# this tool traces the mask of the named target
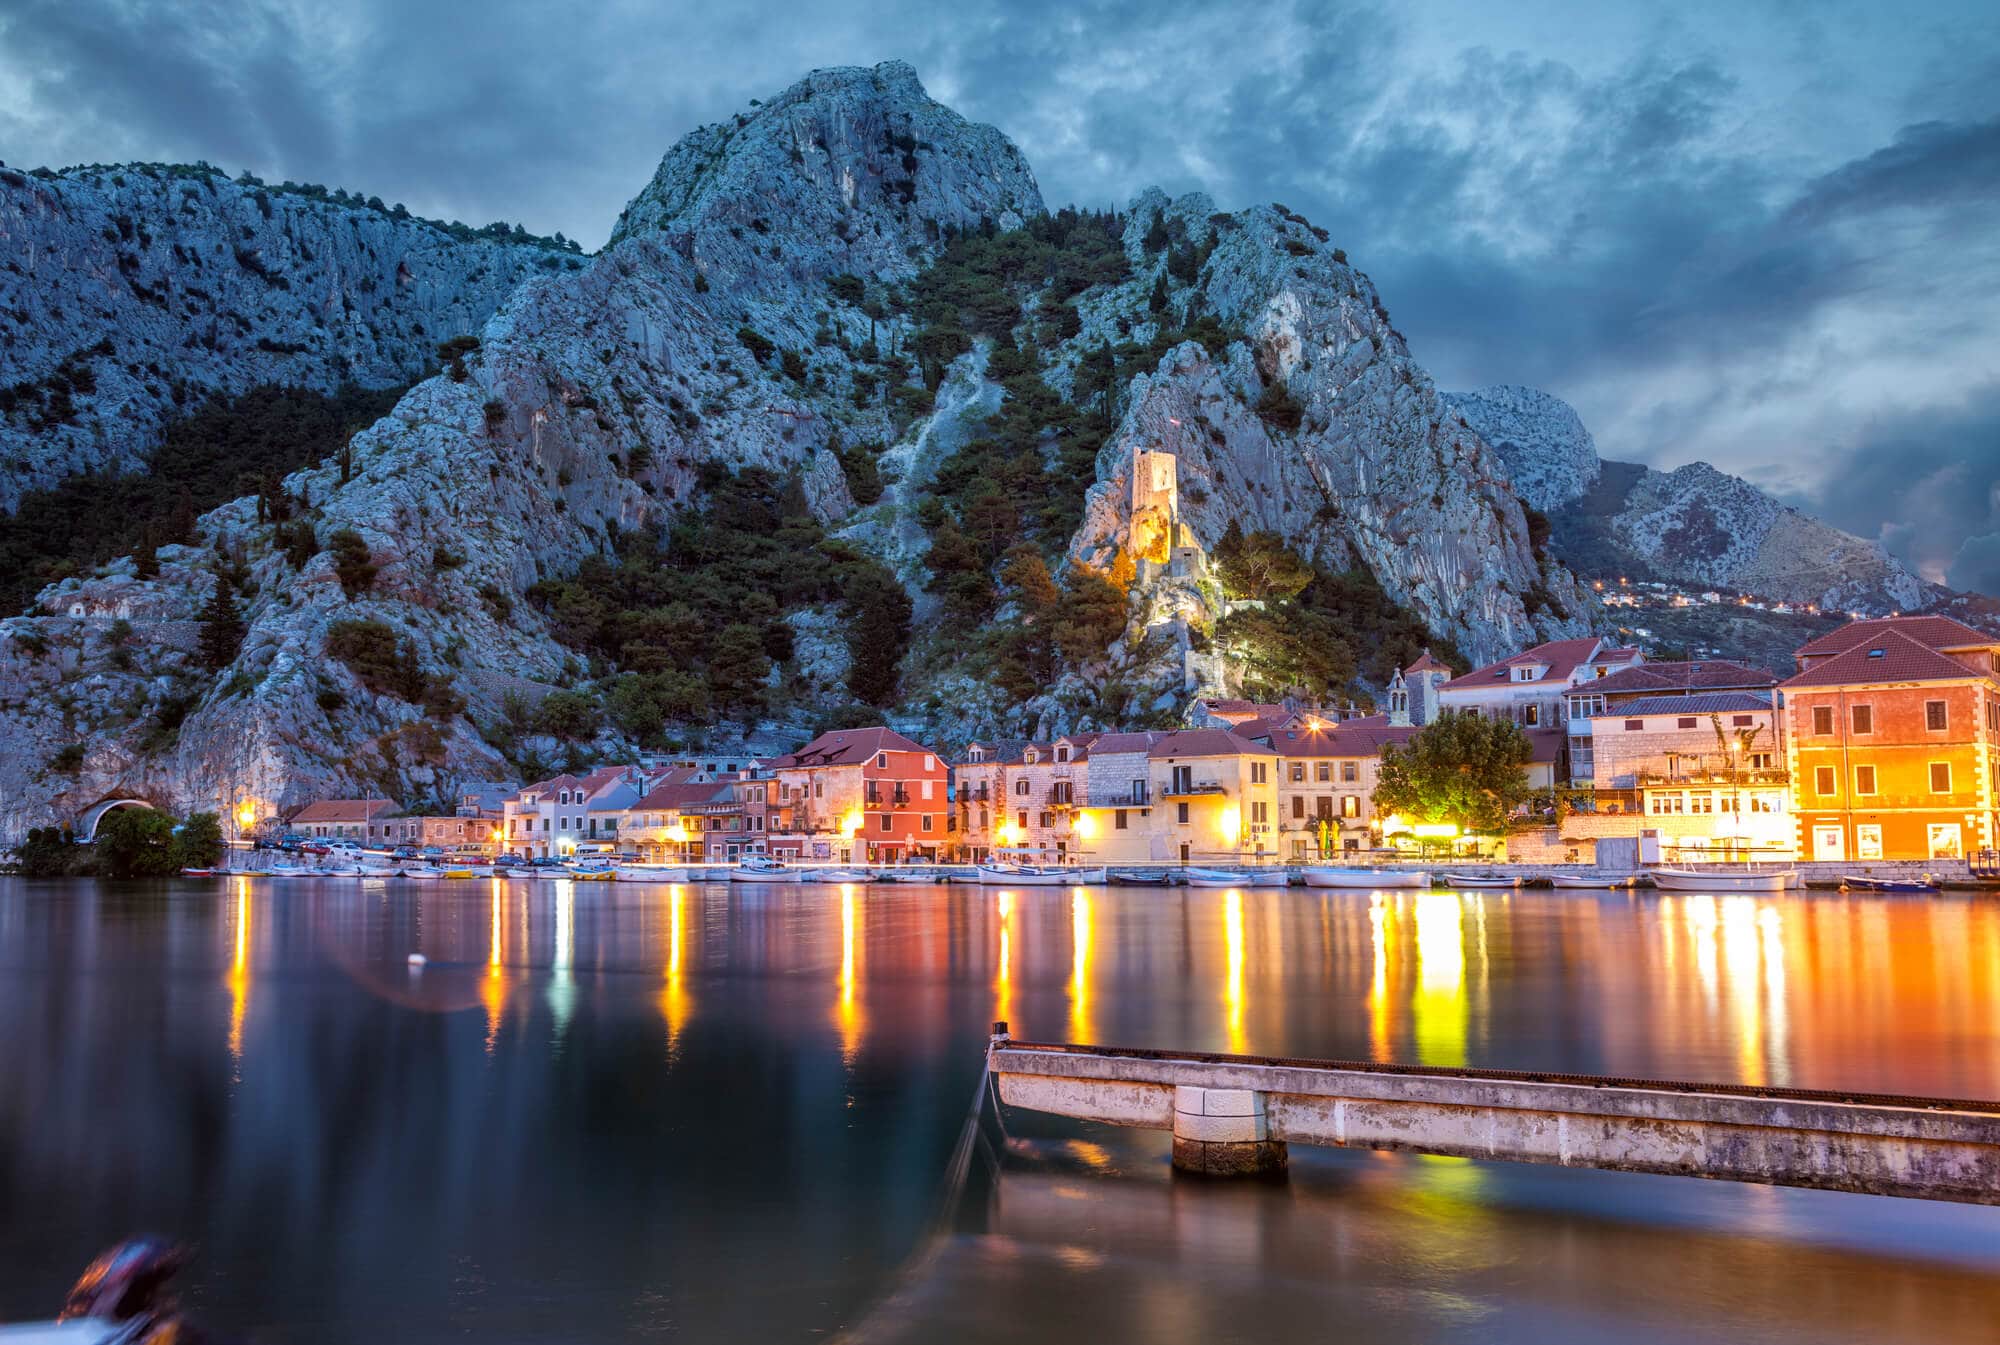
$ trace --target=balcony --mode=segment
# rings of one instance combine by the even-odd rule
[[[1776,768],[1747,768],[1733,773],[1697,767],[1671,771],[1638,771],[1636,777],[1639,786],[1686,787],[1692,786],[1729,788],[1789,784],[1789,771]]]
[[[1149,808],[1153,802],[1148,791],[1140,791],[1132,793],[1108,797],[1094,802],[1089,806],[1099,808],[1127,809],[1132,808]]]
[[[1218,781],[1185,781],[1170,785],[1161,791],[1160,797],[1164,800],[1219,796],[1224,796],[1227,792],[1224,785]]]

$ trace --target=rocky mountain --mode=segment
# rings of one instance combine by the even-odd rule
[[[1471,392],[1442,394],[1446,406],[1479,435],[1500,457],[1514,490],[1524,501],[1547,514],[1587,494],[1596,484],[1602,468],[1594,440],[1574,409],[1559,399],[1533,388],[1500,385]]]
[[[418,796],[455,777],[494,775],[523,711],[556,690],[601,688],[618,667],[651,666],[661,696],[689,691],[673,660],[688,627],[670,582],[648,612],[593,614],[591,583],[548,587],[656,528],[700,517],[722,469],[792,481],[815,549],[767,571],[770,590],[799,591],[844,554],[887,568],[920,605],[897,714],[937,739],[1091,723],[1114,682],[1158,708],[1188,694],[1184,654],[1203,637],[1184,623],[1169,650],[1148,583],[1115,580],[1127,623],[1101,653],[1069,643],[1060,675],[1027,698],[1005,695],[940,614],[941,538],[1003,548],[1014,528],[1076,571],[1130,576],[1132,452],[1160,447],[1179,455],[1183,522],[1202,547],[1215,547],[1231,523],[1272,532],[1328,570],[1353,571],[1473,658],[1588,627],[1591,603],[1560,564],[1538,552],[1500,461],[1443,404],[1370,283],[1320,229],[1280,205],[1223,213],[1204,197],[1140,196],[1108,247],[1087,264],[1019,225],[1082,237],[1094,224],[1048,217],[1031,172],[1012,142],[930,100],[908,65],[817,71],[769,102],[683,138],[622,217],[608,247],[576,271],[527,260],[509,297],[475,327],[472,298],[441,285],[404,330],[430,344],[456,327],[478,339],[351,443],[351,455],[287,477],[290,522],[245,497],[201,517],[195,545],[159,547],[157,576],[127,558],[45,590],[36,615],[0,622],[0,792],[13,828],[62,817],[116,789],[182,808],[370,789]],[[786,612],[754,592],[705,656],[816,686],[846,666],[833,644],[855,616],[823,593]],[[387,239],[350,248],[309,309],[350,335],[369,322],[349,306],[349,275],[419,275],[422,263],[386,259]],[[203,669],[200,624],[220,570],[241,601],[248,632],[224,668]],[[234,266],[232,300],[267,316],[286,298],[228,246],[198,272]],[[323,239],[307,262],[258,225],[263,210],[247,194],[227,219],[267,241],[259,266],[333,266]],[[952,239],[988,239],[992,272],[945,282],[936,271]],[[131,221],[160,250],[188,192],[181,184]],[[1026,492],[962,503],[990,452],[992,472],[1028,472]],[[1003,459],[994,428],[1011,416],[1030,433],[1028,463]],[[584,622],[616,630],[617,662],[577,641]],[[1083,502],[1043,500],[1081,456]],[[303,315],[296,342],[340,361]],[[652,585],[630,559],[601,583]],[[1013,262],[1058,248],[1041,280]],[[1027,592],[1007,581],[1003,623]],[[193,266],[151,286],[198,284]],[[53,325],[36,348],[60,349],[67,338]]]
[[[551,242],[457,230],[355,197],[232,179],[208,166],[137,165],[29,173],[0,167],[0,346],[6,386],[0,388],[0,510],[12,510],[22,493],[79,473],[141,469],[167,421],[216,394],[277,382],[329,391],[347,382],[372,389],[407,384],[434,366],[439,342],[478,330],[522,279],[543,269],[582,265]]]
[[[1840,531],[1774,499],[1748,482],[1698,461],[1665,473],[1639,465],[1599,460],[1593,440],[1572,407],[1547,393],[1519,387],[1493,387],[1446,398],[1466,423],[1494,446],[1518,491],[1551,519],[1553,550],[1587,578],[1627,575],[1844,611],[1875,614],[1918,609],[1945,597],[1949,590],[1921,579],[1877,543]]]

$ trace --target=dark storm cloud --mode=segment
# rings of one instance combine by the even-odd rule
[[[1862,9],[1740,4],[1621,10],[1560,0],[1518,11],[1432,0],[1387,9],[1299,0],[1258,5],[1078,0],[702,5],[618,1],[560,8],[521,0],[355,0],[330,8],[251,0],[15,0],[0,11],[0,157],[22,163],[201,157],[233,170],[337,184],[477,223],[500,218],[598,243],[674,138],[780,89],[811,67],[907,58],[936,96],[1007,131],[1025,150],[1050,201],[1120,206],[1145,185],[1209,192],[1223,208],[1277,199],[1321,222],[1376,281],[1395,321],[1443,387],[1530,382],[1575,401],[1608,456],[1674,463],[1701,456],[1826,504],[1846,527],[1889,538],[1931,568],[1954,563],[1965,540],[2000,532],[1976,510],[1951,510],[1887,480],[1855,492],[1819,474],[1833,460],[1873,473],[1878,443],[1925,454],[1932,477],[1958,464],[1972,496],[1992,431],[1964,391],[1991,382],[2000,321],[2000,128],[1993,91],[1995,20],[1977,5],[1941,0],[1920,24]]]
[[[1958,404],[1873,418],[1827,448],[1818,487],[1793,501],[1833,523],[1865,536],[1877,536],[1933,579],[1991,594],[2000,594],[2000,380],[1971,388]]]

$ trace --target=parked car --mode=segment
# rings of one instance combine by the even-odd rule
[[[414,859],[419,857],[420,852],[417,846],[406,845],[396,846],[392,853],[392,857],[398,859]]]

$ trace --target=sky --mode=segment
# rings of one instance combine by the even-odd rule
[[[1282,0],[1252,4],[868,0],[552,5],[500,0],[0,0],[0,159],[18,166],[201,158],[231,170],[343,187],[476,224],[500,218],[597,246],[675,138],[775,93],[813,67],[908,59],[934,96],[1019,143],[1050,202],[1120,207],[1145,186],[1207,191],[1222,208],[1279,200],[1324,226],[1377,285],[1417,357],[1446,390],[1509,382],[1544,388],[1576,405],[1605,457],[1671,467],[1699,458],[1740,474],[1840,526],[1883,542],[1932,578],[2000,594],[2000,4],[1796,0],[1627,4],[1413,0],[1378,7]]]

